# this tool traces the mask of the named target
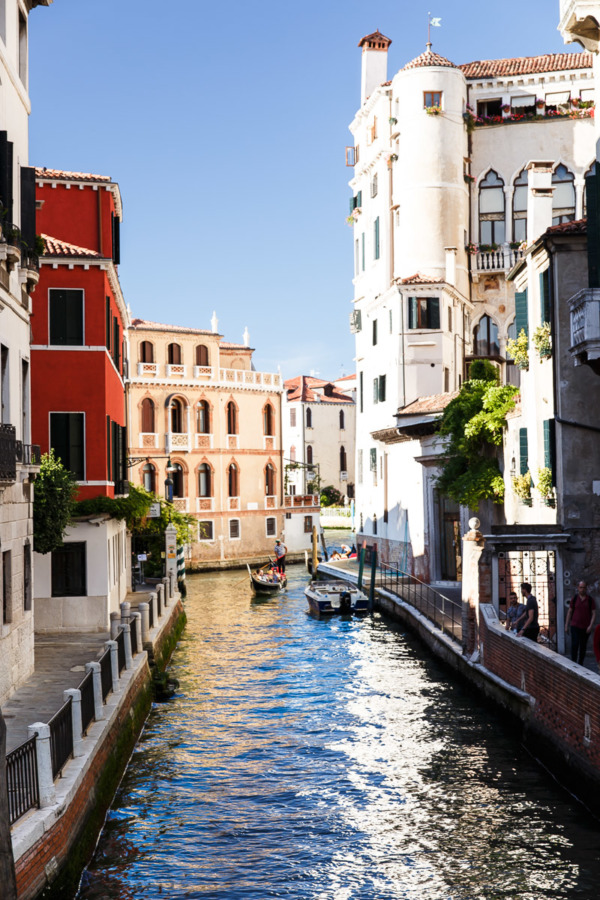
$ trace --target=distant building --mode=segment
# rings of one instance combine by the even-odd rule
[[[47,5],[51,1],[20,3],[15,0],[5,0],[0,6],[0,106],[2,113],[0,136],[0,589],[3,596],[0,628],[0,705],[29,677],[34,667],[32,512],[33,481],[39,469],[39,448],[32,447],[30,396],[30,295],[39,279],[36,249],[35,173],[28,165],[28,12],[37,5]]]
[[[555,226],[581,217],[585,206],[585,178],[595,158],[593,57],[588,53],[565,53],[526,58],[480,61],[458,66],[428,48],[388,80],[386,59],[390,40],[377,31],[361,40],[362,60],[361,105],[350,127],[355,145],[347,149],[347,163],[353,167],[349,221],[354,232],[354,297],[350,328],[356,335],[357,395],[357,510],[359,539],[378,544],[384,560],[403,564],[424,580],[457,580],[460,576],[460,537],[467,529],[468,512],[437,493],[435,483],[444,444],[435,437],[435,422],[468,375],[471,360],[484,358],[496,365],[503,381],[518,383],[520,372],[506,356],[507,339],[516,335],[514,288],[505,276],[523,255],[523,242],[533,242],[546,228],[528,209],[528,192],[540,165],[550,170],[551,222]]]
[[[281,375],[254,371],[251,350],[250,346],[223,341],[214,318],[214,331],[160,324],[135,318],[129,328],[132,362],[129,388],[130,456],[135,463],[132,480],[162,495],[169,461],[173,483],[173,503],[180,511],[191,514],[197,522],[188,563],[196,569],[226,567],[245,562],[263,562],[272,551],[276,538],[288,538],[287,530],[301,513],[303,529],[305,517],[318,523],[318,511],[311,496],[299,512],[285,504],[281,430]]]
[[[77,475],[79,500],[101,496],[114,497],[128,493],[125,389],[128,315],[120,287],[117,268],[120,261],[119,228],[123,213],[119,186],[106,176],[39,168],[36,172],[39,229],[45,244],[38,289],[33,301],[32,352],[33,433],[43,452],[52,447],[65,466]],[[125,521],[99,516],[80,520],[67,530],[63,547],[49,555],[35,555],[36,589],[35,631],[106,631],[112,613],[126,597],[130,556]]]

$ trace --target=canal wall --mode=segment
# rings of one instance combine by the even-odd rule
[[[30,812],[12,827],[12,836],[19,900],[63,900],[74,896],[83,869],[91,857],[106,814],[150,709],[153,697],[153,673],[165,667],[185,624],[185,614],[178,595],[165,610],[163,621],[158,622],[151,631],[142,651],[133,658],[131,669],[122,671],[119,681],[119,691],[110,693],[103,708],[105,717],[93,723],[82,741],[79,755],[68,762],[61,777],[55,782],[55,799],[51,804]]]

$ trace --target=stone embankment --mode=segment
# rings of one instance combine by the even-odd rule
[[[39,808],[33,808],[16,820],[11,830],[19,900],[51,900],[74,896],[81,873],[92,853],[106,813],[149,711],[153,697],[153,676],[164,670],[185,624],[185,615],[179,595],[170,589],[166,578],[155,593],[129,595],[129,599],[111,619],[111,640],[96,648],[96,659],[81,666],[81,645],[70,657],[65,643],[57,640],[54,647],[46,640],[45,666],[6,705],[9,748],[24,731],[24,717],[29,716],[29,737],[35,736],[35,750],[39,788]],[[58,653],[64,669],[65,653],[71,665],[68,670],[87,670],[93,682],[93,711],[85,712],[84,682],[79,690],[67,683],[64,698],[66,702],[59,714],[70,711],[67,750],[68,759],[57,774],[57,754],[64,750],[65,735],[56,730],[53,720],[35,721],[31,715],[37,690],[40,715],[45,710],[44,693],[45,674],[52,665],[53,653],[59,669]],[[14,782],[15,794],[23,788],[20,775]],[[91,649],[90,635],[85,644]]]

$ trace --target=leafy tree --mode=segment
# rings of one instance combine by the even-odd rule
[[[322,489],[320,497],[321,505],[327,507],[341,505],[343,497],[339,490],[331,485],[327,485]]]
[[[438,429],[439,434],[446,439],[443,456],[442,470],[437,480],[437,486],[441,493],[461,504],[475,509],[481,500],[491,499],[494,503],[501,503],[504,496],[504,481],[498,464],[497,449],[501,444],[507,415],[514,407],[518,389],[514,385],[499,385],[497,369],[488,361],[476,361],[471,366],[471,378],[464,383],[457,397],[450,402],[444,411]]]
[[[54,456],[52,448],[48,453],[42,455],[40,472],[35,481],[33,509],[33,527],[34,549],[37,553],[46,554],[62,546],[64,533],[71,521],[74,510],[77,488],[75,475],[63,466],[60,460]]]

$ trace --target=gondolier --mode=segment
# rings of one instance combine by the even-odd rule
[[[287,547],[280,540],[276,540],[274,551],[276,557],[277,565],[281,572],[285,574],[285,561],[287,553]]]

